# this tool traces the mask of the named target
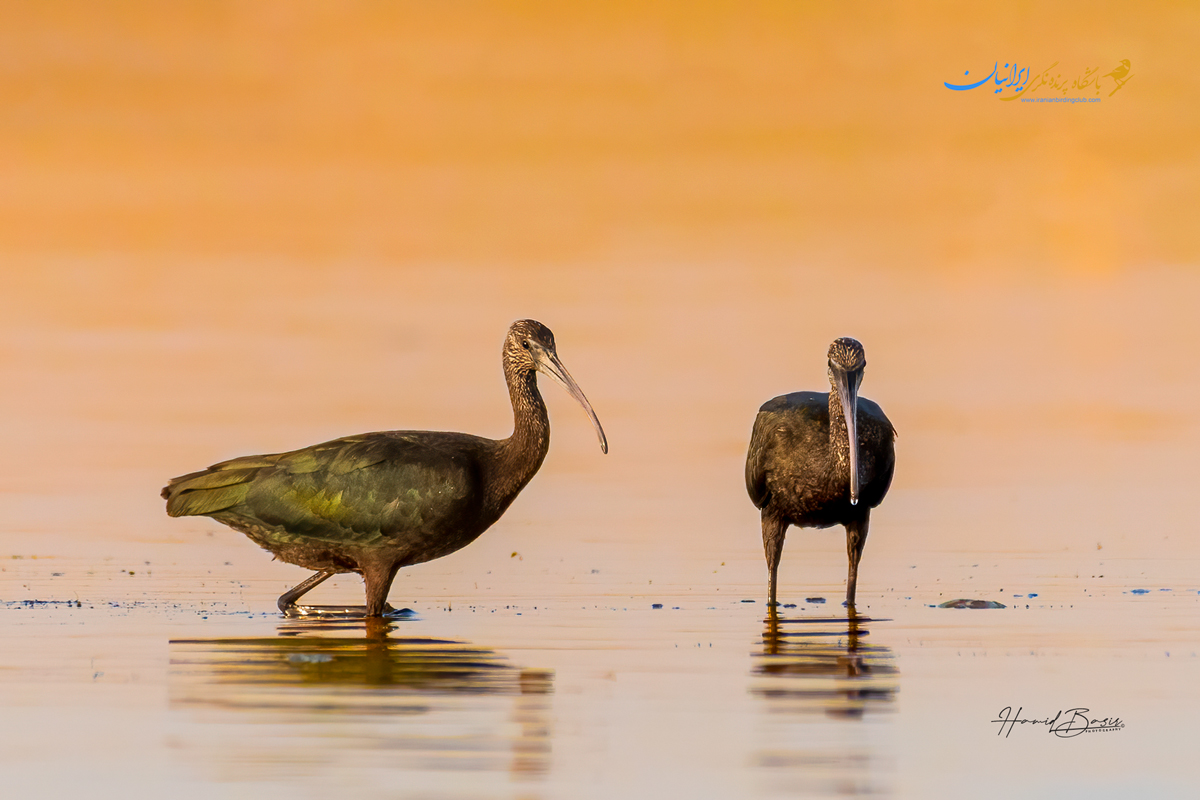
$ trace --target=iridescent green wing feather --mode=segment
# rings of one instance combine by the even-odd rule
[[[473,462],[450,444],[416,434],[379,434],[341,439],[284,454],[238,458],[214,466],[207,471],[176,479],[168,488],[168,512],[174,516],[197,514],[236,518],[278,530],[281,537],[290,540],[312,539],[372,545],[415,530],[431,533],[430,525],[454,525],[478,503],[480,479]]]

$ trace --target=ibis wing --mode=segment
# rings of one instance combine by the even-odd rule
[[[257,467],[218,466],[203,471],[189,474],[172,479],[162,491],[162,495],[167,501],[167,512],[172,517],[212,514],[234,506],[244,500],[251,484],[260,471]]]
[[[764,508],[771,500],[771,471],[779,467],[781,455],[786,463],[797,447],[801,446],[813,428],[828,430],[827,408],[828,394],[802,391],[776,397],[761,406],[755,421],[748,452],[746,467],[746,484],[748,493],[757,508]]]
[[[175,516],[191,514],[228,515],[286,531],[290,536],[343,542],[352,540],[364,543],[438,525],[450,525],[468,516],[479,500],[480,475],[474,461],[449,442],[425,441],[418,434],[382,433],[341,439],[284,454],[247,457],[224,462],[205,471],[173,480],[164,491],[168,496],[168,512]]]
[[[860,417],[869,417],[876,421],[890,436],[890,440],[894,440],[898,435],[894,426],[878,404],[866,398],[860,396],[858,399],[858,406]]]
[[[751,500],[756,507],[761,509],[767,505],[770,495],[767,485],[767,457],[772,447],[774,427],[771,423],[771,413],[760,411],[755,421],[748,451],[745,472],[746,487]]]
[[[473,462],[454,449],[432,445],[417,438],[379,436],[316,452],[317,465],[312,464],[314,453],[305,452],[278,465],[274,470],[262,474],[250,489],[244,506],[257,520],[283,528],[294,535],[333,540],[389,538],[411,531],[427,531],[432,527],[452,526],[469,517],[472,509],[480,502],[480,477]]]
[[[767,449],[768,444],[766,438],[762,434],[762,413],[755,422],[754,431],[750,435],[750,449],[746,454],[746,491],[750,496],[750,500],[758,510],[766,504],[769,497],[767,490],[767,471],[763,466],[763,456]]]
[[[859,397],[860,437],[867,445],[860,450],[860,468],[864,477],[864,484],[870,484],[865,497],[871,508],[879,505],[888,492],[893,477],[895,464],[895,441],[897,434],[894,426],[878,405],[872,401]]]

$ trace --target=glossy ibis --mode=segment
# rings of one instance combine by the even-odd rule
[[[858,565],[868,532],[870,510],[882,502],[890,486],[894,468],[894,428],[878,404],[857,395],[866,363],[863,345],[851,338],[839,338],[831,344],[828,354],[828,375],[832,389],[830,393],[798,392],[776,397],[761,406],[755,421],[748,452],[745,475],[748,494],[761,511],[763,540],[769,575],[769,606],[776,607],[778,567],[788,525],[822,528],[840,524],[846,526],[849,563],[846,604],[854,605]]]
[[[291,617],[316,612],[318,607],[296,606],[297,599],[335,573],[356,572],[365,579],[366,617],[378,617],[390,610],[385,600],[398,569],[438,558],[467,546],[497,520],[539,469],[549,449],[549,419],[534,373],[541,371],[563,386],[585,409],[596,429],[602,451],[608,453],[604,432],[586,397],[557,357],[553,333],[538,321],[522,320],[511,325],[503,345],[502,362],[514,413],[514,432],[509,438],[499,441],[455,432],[387,431],[351,436],[285,453],[236,458],[171,480],[162,492],[170,516],[205,515],[238,530],[279,559],[317,572],[279,598],[279,609]]]

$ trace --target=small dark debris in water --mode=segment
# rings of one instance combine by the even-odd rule
[[[1130,591],[1131,593],[1140,595],[1143,594],[1148,594],[1150,590],[1144,589],[1135,589]]]
[[[664,604],[660,603],[655,603],[653,604],[652,605],[652,609],[662,609]]]
[[[756,602],[752,599],[744,599],[740,602],[745,603],[753,603]]]
[[[0,605],[11,608],[41,608],[65,606],[69,608],[74,607],[81,607],[81,602],[74,600],[53,600],[25,599],[27,600],[4,601],[0,601]]]
[[[1029,593],[1028,596],[1029,598],[1033,598],[1038,596],[1038,593]]]
[[[601,570],[597,569],[592,569],[591,572],[591,574],[599,574]]]
[[[797,606],[796,604],[792,603],[789,604],[783,604],[784,609],[785,608],[796,608]]]
[[[938,604],[937,608],[956,608],[983,609],[1006,608],[1004,604],[994,601],[963,599],[957,599]]]
[[[826,598],[822,597],[809,597],[804,599],[806,603],[821,604],[826,603]]]

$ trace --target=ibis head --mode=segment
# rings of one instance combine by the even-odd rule
[[[608,453],[607,440],[601,425],[590,403],[557,355],[554,336],[549,328],[537,321],[526,319],[513,323],[506,338],[504,349],[504,361],[520,372],[539,372],[548,376],[563,387],[584,409],[596,430],[602,452]]]

